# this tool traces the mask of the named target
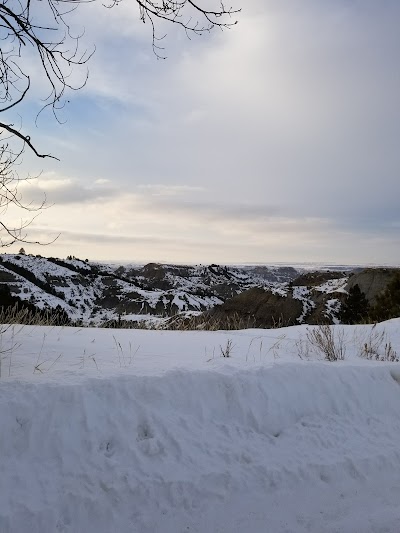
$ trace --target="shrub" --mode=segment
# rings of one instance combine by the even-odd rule
[[[399,358],[388,337],[385,330],[381,331],[376,331],[376,323],[371,329],[367,335],[359,339],[359,356],[366,359],[387,362],[399,362]]]
[[[311,346],[323,355],[325,360],[332,362],[345,359],[345,338],[343,329],[335,329],[328,325],[321,325],[313,329],[307,329],[307,339]]]

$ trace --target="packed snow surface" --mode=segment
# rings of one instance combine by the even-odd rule
[[[328,363],[308,345],[306,325],[276,330],[252,330],[229,332],[188,332],[3,326],[1,337],[0,422],[0,533],[245,533],[379,533],[400,531],[400,363],[371,361],[358,357],[367,343],[383,356],[389,343],[393,351],[400,351],[400,318],[375,326],[333,326],[339,343],[342,338],[346,349],[345,361]]]

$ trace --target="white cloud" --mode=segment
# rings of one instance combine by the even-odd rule
[[[398,145],[400,122],[398,60],[400,37],[397,26],[400,4],[390,1],[383,7],[372,0],[349,2],[307,0],[300,3],[275,1],[247,0],[239,25],[231,31],[182,43],[172,27],[168,33],[169,59],[163,62],[153,59],[149,39],[128,2],[121,4],[122,11],[101,11],[87,37],[98,41],[99,50],[91,65],[92,75],[86,88],[71,100],[71,120],[61,128],[55,127],[53,133],[63,141],[52,141],[53,129],[46,130],[45,145],[63,159],[57,171],[68,179],[47,175],[39,180],[36,192],[46,191],[57,210],[57,226],[74,235],[81,232],[139,239],[140,246],[123,250],[133,258],[140,252],[155,259],[170,252],[197,262],[197,255],[236,261],[325,259],[342,261],[373,260],[376,251],[368,246],[368,238],[382,257],[400,259],[395,231],[400,219],[398,208],[400,156]],[[165,238],[165,246],[154,246],[154,238]],[[143,248],[144,239],[148,237],[150,246]]]
[[[154,196],[178,196],[183,194],[204,192],[206,190],[204,188],[199,186],[179,185],[157,184],[139,184],[137,190],[149,193]]]
[[[85,186],[76,179],[68,177],[60,177],[54,172],[47,172],[32,180],[24,181],[20,184],[19,189],[25,203],[40,203],[45,195],[47,202],[56,206],[70,204],[79,204],[103,200],[107,200],[118,193],[117,189],[111,184],[109,180],[101,179],[94,180],[92,184]]]

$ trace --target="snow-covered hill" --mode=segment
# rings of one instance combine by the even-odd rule
[[[345,361],[327,364],[313,349],[306,350],[308,333],[313,326],[298,326],[277,330],[252,330],[229,332],[180,332],[81,328],[3,327],[1,334],[0,423],[0,532],[5,533],[185,533],[323,533],[397,533],[400,520],[399,496],[400,456],[400,364],[361,359],[364,345],[383,337],[378,352],[390,343],[394,350],[400,350],[400,319],[374,326],[333,326],[334,342],[344,341]]]
[[[288,295],[301,302],[302,309],[298,314],[297,324],[318,305],[323,307],[323,315],[333,320],[338,301],[337,297],[346,283],[346,278],[336,272],[324,273],[318,283],[310,276],[310,286],[291,287],[290,285],[301,272],[289,266],[186,266],[151,264],[142,266],[126,265],[111,265],[90,263],[73,258],[64,260],[21,254],[1,254],[0,259],[0,284],[7,284],[14,295],[35,305],[41,309],[61,307],[73,321],[79,321],[83,324],[98,325],[111,320],[133,321],[154,318],[170,317],[180,313],[200,313],[211,309],[250,289],[257,287],[282,296]],[[334,293],[331,298],[318,298],[318,294]]]

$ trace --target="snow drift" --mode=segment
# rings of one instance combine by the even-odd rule
[[[248,358],[248,348],[256,332],[217,333],[137,332],[139,340],[175,352],[160,363],[161,353],[139,352],[131,365],[106,366],[107,340],[118,347],[133,332],[90,330],[26,328],[19,333],[20,346],[14,348],[11,375],[0,381],[0,494],[0,532],[5,533],[94,532],[98,533],[263,532],[397,532],[400,516],[398,479],[400,472],[400,365],[352,361],[346,363],[304,362],[294,360],[256,361]],[[212,359],[200,355],[199,344],[218,344],[236,334],[236,355],[228,360],[218,355]],[[65,352],[63,366],[42,373],[35,371],[37,354],[56,353],[62,343]],[[77,366],[67,352],[89,355],[97,335],[105,352],[98,351],[96,365]],[[397,339],[399,321],[391,321],[389,327]],[[301,327],[288,330],[293,337],[303,331]]]

